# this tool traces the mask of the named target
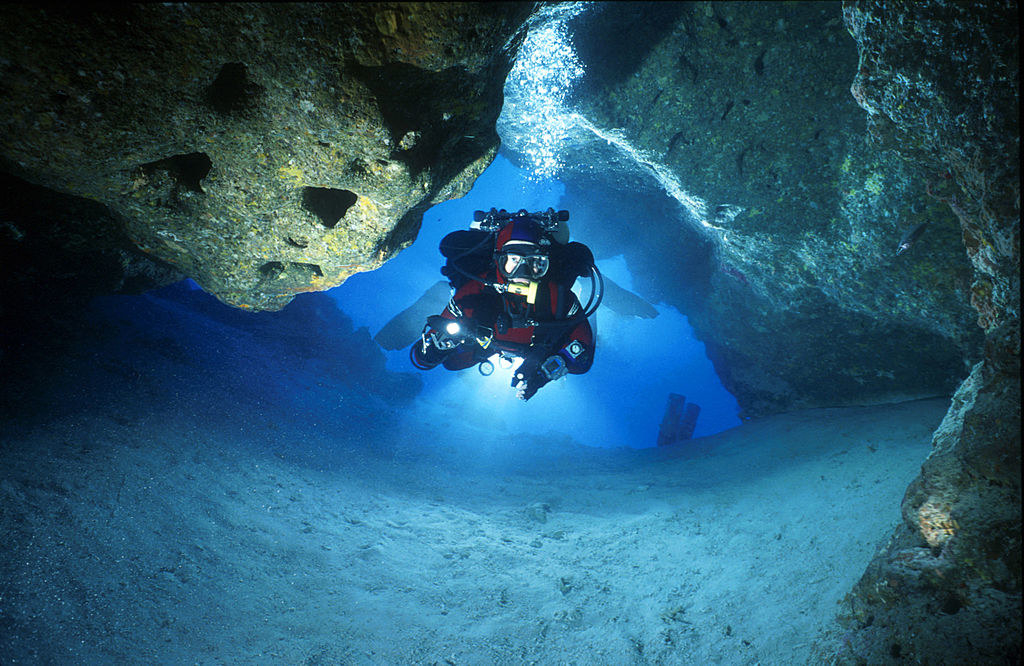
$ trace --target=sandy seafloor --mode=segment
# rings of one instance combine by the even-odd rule
[[[346,385],[305,357],[285,382],[278,371],[289,360],[246,353],[247,337],[233,334],[232,364],[244,357],[247,371],[231,376],[184,340],[179,347],[140,334],[130,341],[84,347],[47,365],[45,375],[7,395],[0,451],[0,659],[3,663],[98,664],[790,664],[811,661],[813,644],[832,624],[840,602],[899,518],[899,500],[930,449],[930,437],[949,401],[934,399],[885,406],[811,410],[747,422],[737,429],[668,449],[591,448],[564,436],[517,434],[453,418],[453,408],[414,398],[396,405]]]

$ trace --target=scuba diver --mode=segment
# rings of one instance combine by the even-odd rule
[[[441,314],[428,317],[420,337],[409,350],[413,366],[426,371],[442,363],[447,370],[462,370],[476,364],[483,375],[494,372],[493,355],[510,367],[516,357],[523,360],[513,374],[511,384],[520,400],[528,400],[544,385],[567,374],[581,374],[589,371],[594,359],[595,335],[588,319],[597,310],[603,296],[603,278],[595,266],[592,251],[580,242],[569,242],[568,211],[512,212],[492,208],[489,212],[475,211],[471,229],[452,232],[443,239],[439,248],[448,261],[440,271],[448,277],[453,296]],[[591,294],[585,307],[571,290],[578,276],[591,278]]]

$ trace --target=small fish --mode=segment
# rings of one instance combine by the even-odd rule
[[[722,267],[723,272],[726,274],[736,278],[744,284],[749,286],[750,283],[744,274],[734,267],[726,265]]]
[[[667,150],[665,155],[668,156],[680,140],[684,140],[684,145],[689,145],[690,141],[685,141],[685,135],[683,131],[679,131],[673,135],[671,139]]]
[[[925,222],[917,226],[905,234],[899,244],[895,255],[898,256],[909,249],[920,237],[924,232],[929,223]]]
[[[729,100],[726,105],[725,109],[722,115],[720,120],[724,121],[727,116],[734,106],[734,100]]]

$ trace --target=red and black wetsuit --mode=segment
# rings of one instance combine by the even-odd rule
[[[462,370],[480,362],[498,351],[504,351],[523,358],[533,354],[543,358],[556,354],[562,356],[569,374],[582,374],[590,369],[594,356],[594,335],[589,321],[582,316],[583,310],[576,296],[565,282],[541,279],[538,285],[535,302],[529,305],[525,296],[499,292],[483,282],[472,280],[457,289],[441,316],[451,320],[461,318],[495,331],[493,340],[486,349],[471,341],[449,350],[441,350],[429,345],[425,351],[420,340],[413,344],[410,353],[413,364],[420,369],[430,369],[441,363],[449,370]],[[493,268],[489,273],[477,276],[484,281],[504,283],[504,278]],[[503,332],[497,325],[502,314],[512,323]],[[527,320],[536,321],[538,326],[528,325]]]

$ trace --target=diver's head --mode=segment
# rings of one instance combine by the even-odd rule
[[[548,271],[550,262],[549,251],[551,241],[539,225],[529,219],[517,219],[509,223],[499,232],[496,243],[495,261],[501,276],[510,281],[527,281],[540,280]]]

